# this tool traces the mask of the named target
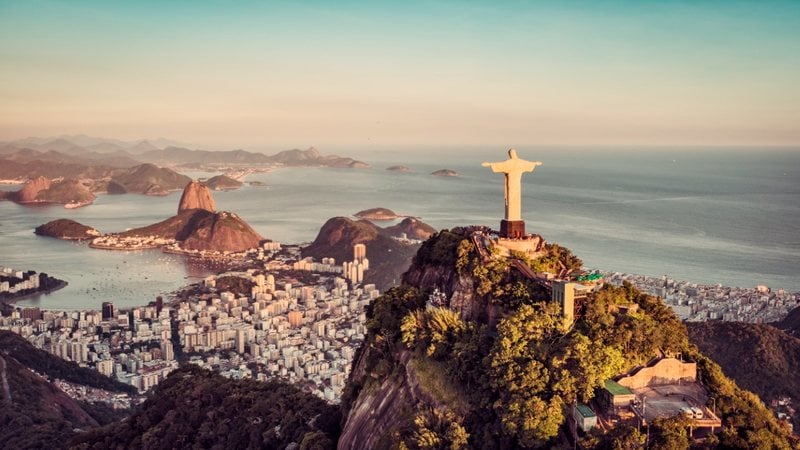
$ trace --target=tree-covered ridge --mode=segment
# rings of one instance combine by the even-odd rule
[[[32,372],[24,365],[8,354],[0,351],[0,379],[6,381],[10,398],[6,397],[5,386],[0,384],[0,449],[53,449],[64,448],[69,439],[75,434],[75,430],[86,430],[98,425],[88,410],[87,406],[72,399],[54,385]]]
[[[736,380],[738,384],[756,393],[765,401],[782,396],[788,396],[795,399],[800,399],[800,371],[800,338],[792,336],[770,325],[762,324],[738,323],[719,321],[688,324],[689,337],[703,352],[718,362],[728,376]]]
[[[459,230],[442,231],[423,245],[414,262],[416,266],[440,267],[449,265],[452,270],[472,278],[476,295],[488,304],[502,307],[498,321],[466,320],[455,310],[426,303],[430,294],[408,284],[391,290],[374,302],[368,312],[368,337],[357,360],[363,359],[364,377],[351,379],[344,408],[363,390],[367,391],[402,372],[401,353],[411,352],[410,366],[436,369],[415,371],[421,389],[436,399],[432,405],[421,403],[405,414],[391,433],[392,448],[546,448],[555,445],[560,426],[565,423],[567,406],[576,401],[586,402],[597,394],[604,381],[664,354],[678,354],[699,364],[701,381],[716,399],[716,407],[723,420],[723,431],[702,444],[734,448],[789,448],[786,434],[756,396],[741,389],[723,375],[718,366],[689,344],[684,326],[659,299],[639,292],[631,285],[602,287],[587,303],[584,315],[569,328],[565,327],[558,305],[551,304],[539,287],[513,274],[508,259],[492,258],[485,261],[470,240]],[[607,435],[596,432],[579,443],[585,448],[638,448],[643,441],[643,435],[627,426],[619,426]],[[652,448],[685,448],[691,442],[679,419],[657,421],[650,430]],[[567,265],[580,261],[560,246],[543,260],[549,265]],[[524,262],[534,268],[537,260]]]
[[[28,368],[54,379],[60,379],[70,382],[87,386],[112,391],[134,394],[138,391],[133,387],[101,374],[94,370],[80,366],[74,362],[64,360],[45,351],[36,348],[21,336],[10,331],[0,330],[0,351],[12,357]]]
[[[800,338],[800,307],[797,307],[792,310],[789,313],[781,322],[774,324],[776,327],[793,336]]]
[[[73,449],[161,449],[184,448],[223,449],[283,449],[292,443],[298,444],[300,449],[319,450],[334,448],[338,436],[340,416],[337,408],[291,385],[279,381],[259,382],[248,380],[231,380],[209,371],[190,366],[174,372],[158,386],[140,410],[127,419],[77,437],[72,444]]]

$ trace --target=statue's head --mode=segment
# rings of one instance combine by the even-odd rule
[[[510,158],[514,159],[518,159],[518,157],[515,149],[514,148],[510,148],[508,151],[508,154]]]

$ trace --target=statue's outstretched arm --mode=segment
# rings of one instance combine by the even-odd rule
[[[491,167],[492,165],[492,163],[488,162],[483,162],[481,165],[484,167]]]

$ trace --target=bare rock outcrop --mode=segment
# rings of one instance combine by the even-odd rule
[[[431,291],[439,288],[446,297],[446,306],[461,313],[463,317],[473,320],[478,320],[488,323],[495,323],[498,312],[496,307],[484,299],[475,294],[475,279],[467,274],[459,274],[449,268],[431,266],[421,267],[413,265],[403,276],[403,282],[415,286],[424,291]]]
[[[34,179],[27,182],[16,194],[16,201],[22,203],[38,201],[37,197],[40,192],[48,190],[52,185],[52,181],[42,175]]]
[[[368,392],[362,392],[350,407],[338,444],[338,448],[380,448],[379,443],[384,443],[396,428],[399,417],[411,410],[417,403],[431,400],[419,390],[419,382],[413,368],[408,363],[411,358],[411,352],[403,351],[400,356],[400,362],[403,369],[394,377],[388,377],[372,390]],[[355,366],[353,378],[362,378],[366,376],[364,365],[371,350],[368,349],[361,354]]]
[[[189,183],[185,187],[179,203],[178,212],[179,213],[185,210],[194,209],[201,209],[213,212],[215,211],[215,203],[210,190],[208,187],[198,181],[194,180]]]

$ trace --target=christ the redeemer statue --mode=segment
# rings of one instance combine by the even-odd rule
[[[501,236],[509,238],[520,238],[525,236],[524,222],[521,217],[521,178],[523,173],[533,172],[536,167],[542,164],[540,161],[528,161],[518,158],[515,148],[508,149],[509,159],[501,162],[483,162],[482,166],[491,168],[494,173],[504,173],[505,177],[505,217],[501,224]]]

